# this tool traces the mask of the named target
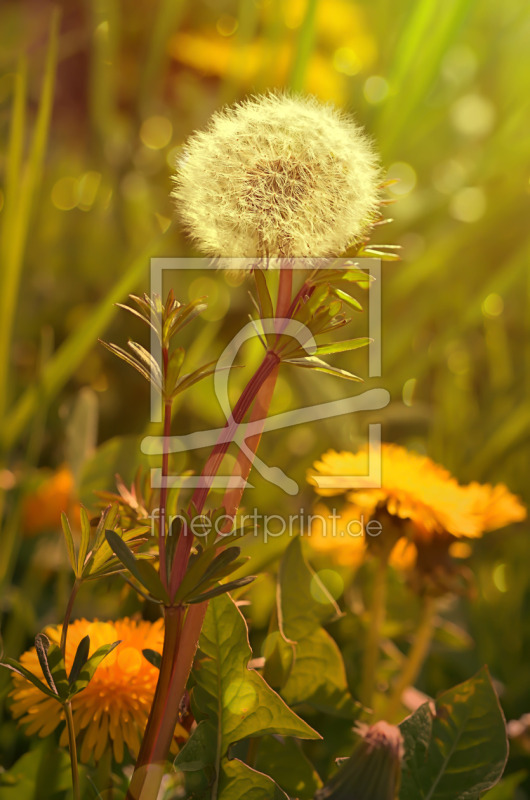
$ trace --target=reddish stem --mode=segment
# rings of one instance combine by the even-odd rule
[[[159,538],[158,536],[159,550],[160,576],[162,583],[167,591],[168,585],[168,573],[166,559],[166,519],[168,488],[169,464],[169,438],[171,434],[171,427],[172,407],[171,400],[164,400],[164,417],[163,444],[160,499],[159,506]],[[163,359],[164,379],[167,374],[169,355],[168,347],[162,347],[162,353]]]
[[[237,430],[261,388],[271,373],[278,367],[279,361],[278,355],[272,351],[268,351],[259,367],[247,384],[208,459],[201,473],[202,483],[195,491],[191,500],[189,511],[193,505],[199,513],[202,511],[214,478],[231,443],[235,437]],[[170,596],[174,596],[186,571],[189,555],[193,541],[193,536],[188,535],[188,531],[184,528],[181,533],[177,546],[170,579]]]

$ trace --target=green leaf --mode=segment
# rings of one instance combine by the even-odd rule
[[[224,584],[220,584],[212,588],[197,595],[190,596],[186,601],[190,604],[197,604],[221,595],[249,584],[255,580],[255,576],[245,576]]]
[[[348,352],[368,345],[373,342],[373,339],[364,337],[354,339],[346,340],[338,342],[334,342],[327,345],[319,345],[315,352],[318,355],[323,355],[337,353]]]
[[[64,702],[68,697],[70,688],[67,676],[65,664],[60,647],[53,643],[49,643],[47,654],[47,660],[56,689],[59,696]]]
[[[405,744],[405,755],[400,796],[401,800],[470,800],[478,797],[497,783],[502,775],[507,760],[508,750],[505,720],[487,669],[485,666],[475,677],[440,695],[436,702],[436,710],[434,714],[426,703],[400,725]]]
[[[296,716],[256,671],[246,666],[252,655],[245,620],[231,598],[225,593],[209,604],[204,623],[199,644],[200,660],[193,674],[195,682],[192,695],[192,702],[198,726],[179,755],[176,764],[179,769],[185,769],[190,760],[194,765],[191,769],[209,769],[215,777],[211,796],[212,800],[225,796],[226,786],[235,780],[234,787],[238,786],[239,776],[233,769],[221,774],[221,765],[225,763],[231,744],[246,738],[276,733],[303,738],[319,738],[318,734],[303,721]]]
[[[111,651],[120,644],[120,641],[116,641],[110,644],[106,644],[99,647],[85,663],[81,669],[80,675],[72,685],[70,689],[69,697],[71,698],[86,688],[92,679],[98,666]]]
[[[72,685],[79,677],[82,668],[88,659],[90,646],[90,639],[88,635],[81,639],[78,645],[68,680],[69,684]]]
[[[295,649],[295,661],[286,683],[281,691],[281,695],[290,706],[308,705],[317,711],[352,720],[360,716],[361,707],[351,696],[348,686],[344,664],[340,650],[332,637],[321,627],[297,642]]]
[[[57,700],[59,700],[57,694],[53,691],[42,681],[25,667],[17,661],[8,657],[4,657],[4,661],[0,662],[0,666],[5,668],[22,676],[31,683],[44,694]]]
[[[340,608],[303,556],[301,538],[295,537],[284,552],[279,571],[278,598],[278,609],[280,629],[288,640],[296,641],[312,633],[324,623],[341,614]]]
[[[258,294],[261,319],[273,319],[275,315],[273,308],[273,304],[267,284],[265,273],[262,269],[258,268],[253,271],[254,277]]]
[[[156,599],[162,602],[169,602],[169,598],[161,582],[158,574],[151,564],[142,559],[137,559],[133,553],[124,541],[122,537],[114,531],[107,529],[105,533],[108,544],[119,560],[148,592]]]
[[[50,640],[45,634],[39,633],[35,638],[35,647],[40,666],[46,681],[54,694],[58,696],[58,692],[54,682],[50,667],[48,663],[48,658],[47,654],[50,646]]]
[[[264,771],[270,775],[283,790],[291,797],[295,797],[299,800],[311,800],[316,792],[322,785],[319,775],[296,741],[276,736],[265,736],[260,741],[255,765],[257,770]]]
[[[223,764],[219,786],[218,800],[288,800],[287,796],[270,777],[252,768],[238,759],[234,759]]]
[[[330,365],[320,359],[316,356],[309,356],[304,358],[285,359],[285,363],[289,363],[295,366],[322,372],[348,380],[362,382],[362,378],[342,369]]]
[[[77,575],[81,575],[82,573],[89,547],[91,530],[89,517],[85,508],[81,507],[80,515],[81,523],[81,539],[77,563]]]
[[[76,577],[78,577],[74,543],[70,525],[66,515],[63,511],[61,514],[61,522],[67,550],[69,560]]]
[[[363,311],[363,308],[359,301],[340,288],[334,287],[333,291],[335,295],[349,306],[353,308],[358,311]]]
[[[143,655],[150,664],[160,670],[161,660],[162,658],[159,652],[149,648],[142,650]]]
[[[67,750],[57,747],[54,736],[48,736],[44,740],[40,739],[33,742],[31,750],[23,755],[8,769],[0,771],[0,800],[56,800],[60,797],[72,797],[70,757]],[[81,786],[81,796],[87,800],[92,797],[87,790],[86,768],[80,763],[79,768],[79,774]]]
[[[516,792],[517,788],[526,778],[528,773],[523,769],[504,778],[492,789],[483,796],[485,800],[516,800]]]

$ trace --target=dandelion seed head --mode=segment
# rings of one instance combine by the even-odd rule
[[[197,132],[190,137],[178,162],[173,193],[179,214],[191,236],[206,254],[217,257],[323,257],[340,254],[351,244],[362,239],[378,212],[380,171],[371,145],[357,124],[347,115],[312,98],[273,93],[249,99],[214,114],[205,130]]]

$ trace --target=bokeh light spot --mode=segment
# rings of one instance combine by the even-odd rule
[[[254,710],[258,702],[258,695],[256,690],[251,684],[241,681],[231,681],[223,692],[223,703],[233,715],[240,715],[247,714]]]
[[[487,99],[477,94],[466,94],[455,102],[450,111],[450,117],[453,125],[457,131],[467,136],[483,136],[489,133],[493,128],[495,117],[495,109],[492,103]]]
[[[59,210],[66,211],[74,209],[78,203],[78,179],[71,177],[63,177],[56,182],[53,187],[51,193],[51,200],[54,206]]]
[[[235,33],[238,27],[238,20],[234,17],[227,14],[223,14],[217,22],[216,27],[217,32],[221,35],[225,37],[229,37]]]
[[[504,307],[504,302],[501,296],[495,293],[490,293],[484,300],[482,304],[482,312],[484,316],[492,318],[498,317],[503,313]]]
[[[382,102],[388,96],[389,88],[388,82],[382,77],[377,75],[369,76],[364,84],[363,91],[366,100],[371,104],[377,104]]]
[[[171,122],[165,117],[156,115],[146,119],[142,124],[140,131],[140,138],[143,144],[150,149],[156,150],[161,149],[168,145],[172,137],[173,129]]]
[[[138,673],[142,665],[143,657],[137,649],[130,647],[123,648],[120,648],[118,652],[117,661],[119,669],[125,673],[130,675]]]
[[[349,76],[357,75],[361,67],[361,62],[353,49],[348,47],[341,47],[336,50],[333,57],[333,67],[339,72]]]
[[[344,590],[344,582],[340,574],[334,570],[330,569],[322,569],[311,579],[310,589],[312,597],[318,602],[324,604],[330,603],[328,593],[336,600],[341,596]],[[327,591],[323,591],[322,584]]]
[[[222,319],[225,315],[230,305],[230,294],[228,288],[219,281],[206,277],[199,277],[192,282],[188,291],[188,296],[190,301],[202,297],[206,297],[207,308],[201,314],[201,318],[210,321],[216,321]]]
[[[78,207],[84,211],[88,211],[94,204],[101,181],[101,173],[94,171],[88,171],[81,176],[78,183]]]
[[[494,568],[492,574],[493,581],[495,586],[500,592],[504,593],[508,591],[507,579],[506,570],[507,565],[504,563],[498,563]]]
[[[432,181],[436,190],[444,194],[451,194],[460,188],[464,184],[466,177],[466,170],[462,163],[454,159],[450,159],[436,165],[433,170]]]
[[[452,196],[449,207],[450,213],[453,218],[461,222],[472,223],[477,221],[484,215],[486,208],[486,197],[484,191],[479,187],[464,187],[458,191]]]
[[[449,82],[456,84],[460,84],[469,81],[475,75],[477,68],[477,57],[472,48],[465,44],[460,44],[450,49],[443,60],[441,70],[443,77]]]
[[[403,162],[395,162],[390,167],[387,174],[387,179],[398,181],[389,187],[389,191],[395,195],[402,196],[410,193],[415,188],[417,180],[416,173],[410,164]]]
[[[404,383],[402,391],[402,398],[404,405],[410,407],[413,405],[414,393],[416,388],[417,382],[417,378],[410,378]]]

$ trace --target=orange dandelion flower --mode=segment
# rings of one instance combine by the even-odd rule
[[[90,656],[99,646],[118,640],[122,641],[101,663],[87,688],[73,698],[72,705],[76,733],[80,738],[79,758],[86,763],[93,756],[97,762],[110,745],[117,763],[123,761],[125,745],[133,756],[137,755],[156,687],[158,670],[147,661],[142,653],[142,649],[151,649],[161,653],[163,641],[163,621],[149,622],[125,618],[114,622],[90,621],[84,619],[76,620],[69,627],[65,659],[67,673],[71,669],[78,644],[87,634],[90,638]],[[14,674],[12,713],[26,727],[25,734],[44,737],[52,733],[64,719],[62,707],[57,701],[42,694],[21,676]],[[20,657],[21,664],[43,679],[36,651],[32,648]],[[59,644],[61,626],[50,626],[44,631],[53,643]],[[61,745],[67,745],[67,733],[65,729],[61,736]],[[184,730],[178,726],[177,735],[187,736]]]
[[[79,505],[76,500],[74,478],[68,466],[62,466],[56,471],[47,475],[39,484],[36,489],[25,497],[22,508],[22,529],[24,533],[31,536],[36,535],[44,531],[51,531],[55,529],[60,529],[62,511],[70,515],[75,523],[79,518]]]

